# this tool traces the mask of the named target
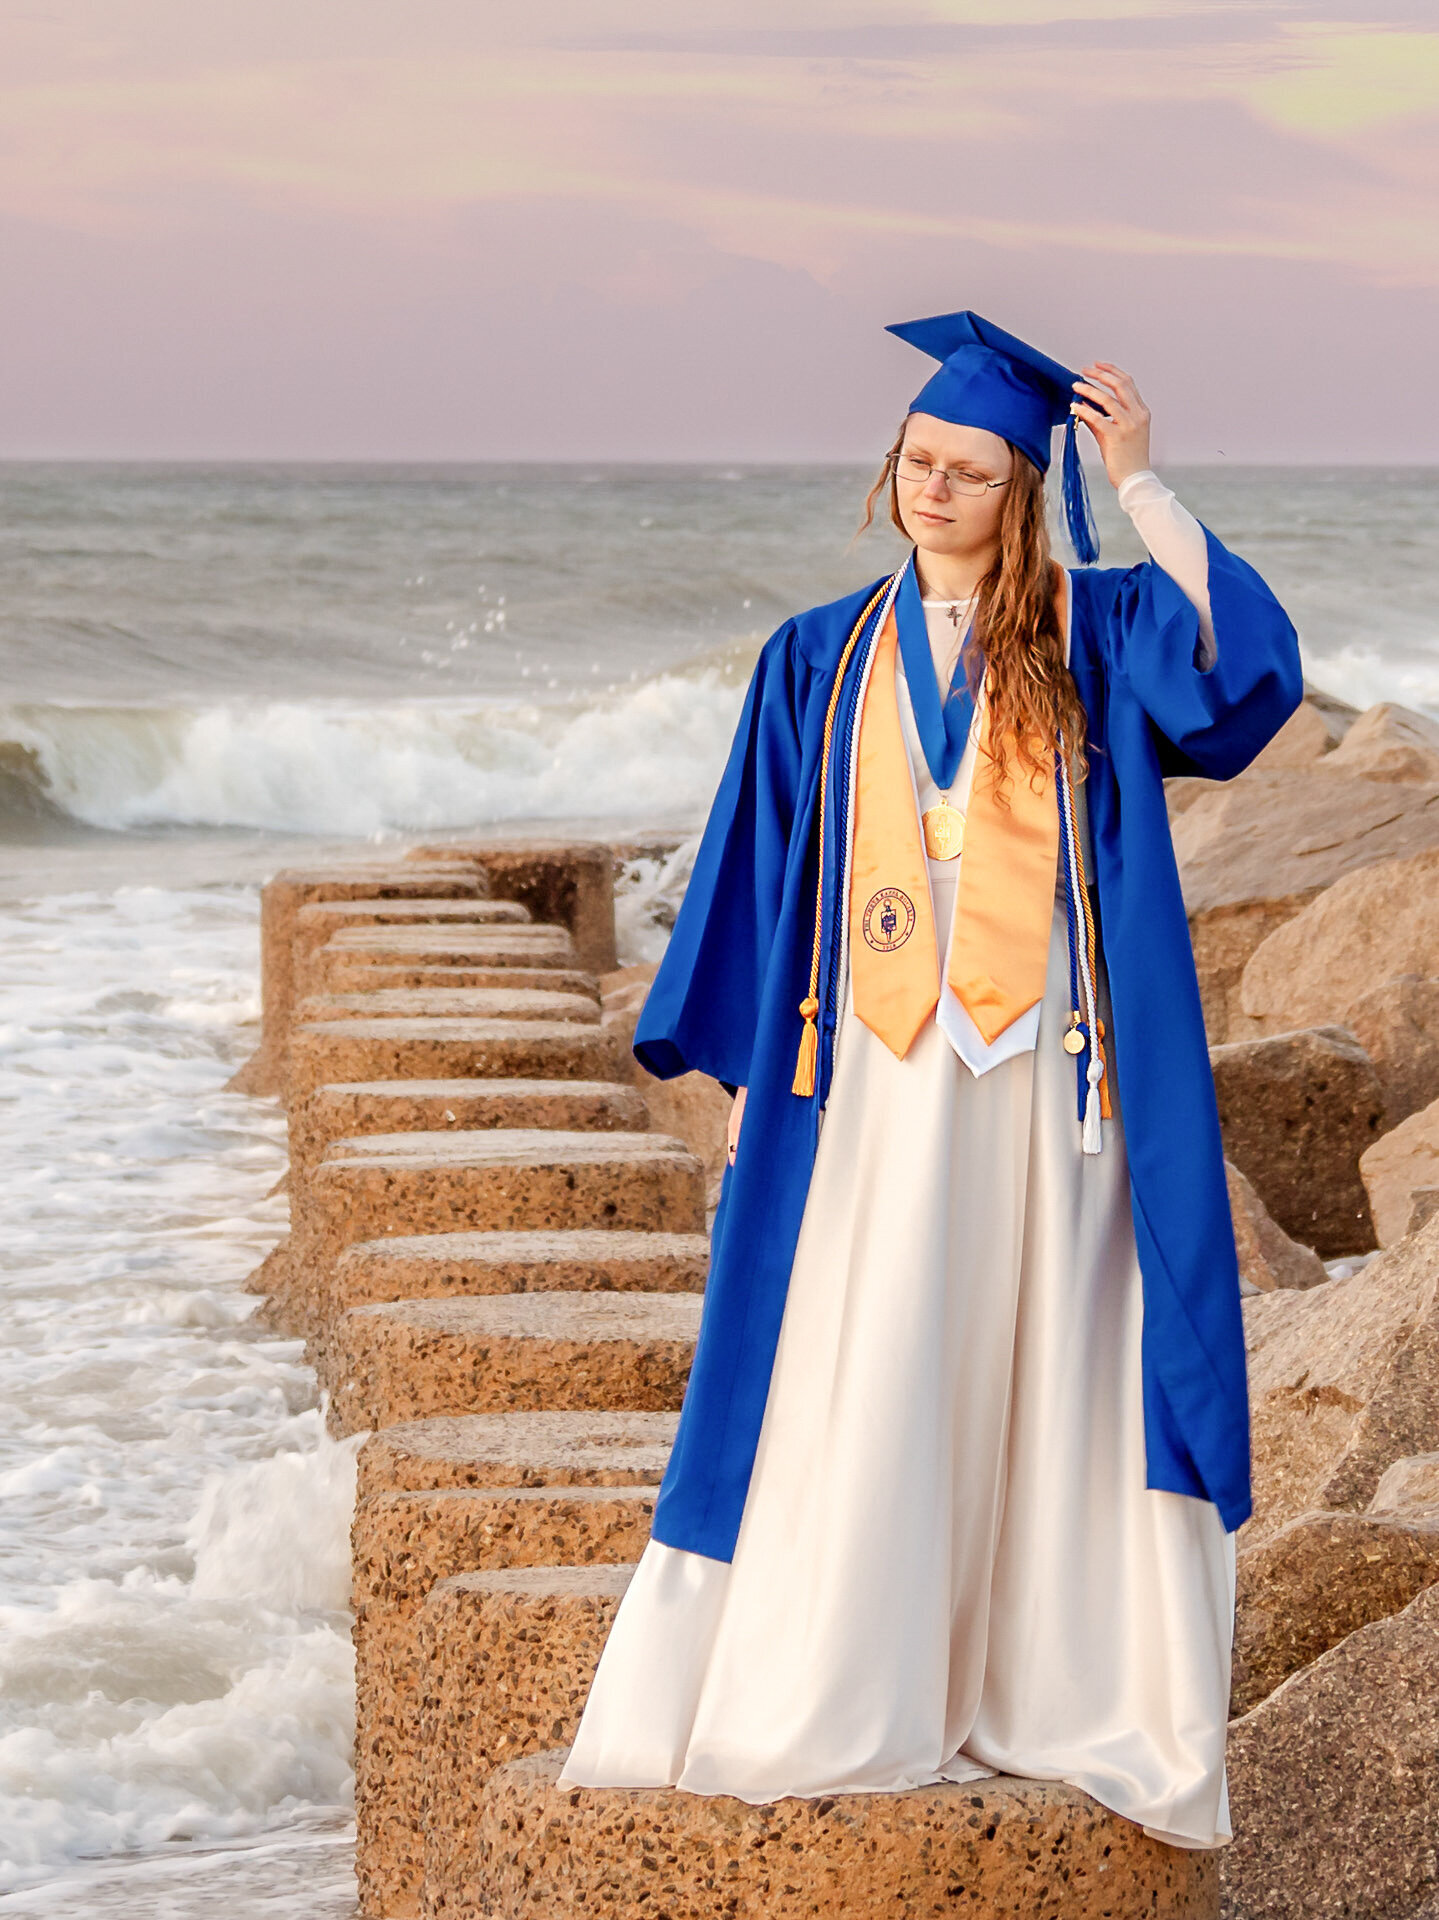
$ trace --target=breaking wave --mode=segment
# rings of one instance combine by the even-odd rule
[[[457,830],[481,823],[592,816],[671,820],[701,811],[711,797],[737,718],[749,662],[721,660],[687,674],[668,673],[601,700],[552,706],[472,702],[348,703],[283,700],[158,706],[29,704],[0,707],[0,818],[46,817],[111,830],[181,826],[372,836],[381,832]]]

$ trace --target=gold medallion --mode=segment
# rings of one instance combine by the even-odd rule
[[[923,812],[922,821],[926,851],[931,859],[946,861],[958,857],[964,845],[965,814],[951,806],[945,798],[937,804]]]
[[[1075,1055],[1083,1051],[1086,1044],[1086,1036],[1077,1024],[1069,1026],[1062,1038],[1061,1044],[1066,1052]]]

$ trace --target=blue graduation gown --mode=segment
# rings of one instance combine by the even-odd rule
[[[1108,1049],[1124,1115],[1135,1237],[1144,1286],[1143,1383],[1147,1486],[1211,1499],[1231,1531],[1251,1513],[1249,1413],[1237,1261],[1201,1003],[1162,782],[1176,773],[1226,780],[1247,766],[1302,701],[1296,630],[1260,576],[1206,529],[1216,662],[1200,669],[1198,612],[1158,565],[1074,571],[1070,668],[1088,717],[1088,807],[1114,1028]],[[741,1151],[723,1181],[699,1339],[672,1455],[658,1497],[652,1533],[662,1543],[725,1561],[732,1557],[752,1470],[833,1061],[839,1002],[849,724],[869,636],[853,651],[833,731],[827,797],[818,1070],[813,1098],[791,1092],[810,970],[818,858],[817,818],[824,722],[842,649],[878,583],[784,622],[760,653],[672,937],[635,1030],[635,1056],[660,1079],[695,1070],[748,1090]]]

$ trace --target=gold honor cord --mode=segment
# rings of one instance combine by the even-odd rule
[[[819,850],[814,930],[808,994],[798,1007],[803,1023],[792,1093],[807,1098],[815,1092],[818,1045],[817,1014],[819,1009],[818,992],[821,955],[825,838],[828,774],[833,728],[845,675],[852,653],[870,616],[893,584],[894,575],[879,587],[861,613],[845,645],[838,664],[824,725],[819,794]]]

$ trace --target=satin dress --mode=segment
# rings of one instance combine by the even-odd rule
[[[1074,1059],[1060,1047],[1071,1009],[1063,880],[1058,882],[1036,1044],[975,1073],[933,1022],[900,1061],[846,1007],[747,1502],[731,1564],[649,1542],[613,1624],[560,1784],[675,1787],[752,1802],[973,1780],[995,1773],[1069,1782],[1169,1844],[1212,1848],[1231,1839],[1224,1760],[1234,1608],[1234,1541],[1210,1500],[1146,1488],[1141,1365],[1142,1293],[1113,1053],[1102,1152],[1082,1154]],[[936,802],[900,666],[897,694],[920,807]],[[928,865],[936,922],[946,940],[961,857]],[[950,797],[962,808],[973,776],[978,717]],[[950,644],[950,621],[925,609],[937,664]],[[1114,1031],[1102,955],[1096,991],[1108,1034]],[[1081,782],[1075,789],[1087,873],[1093,874]]]

